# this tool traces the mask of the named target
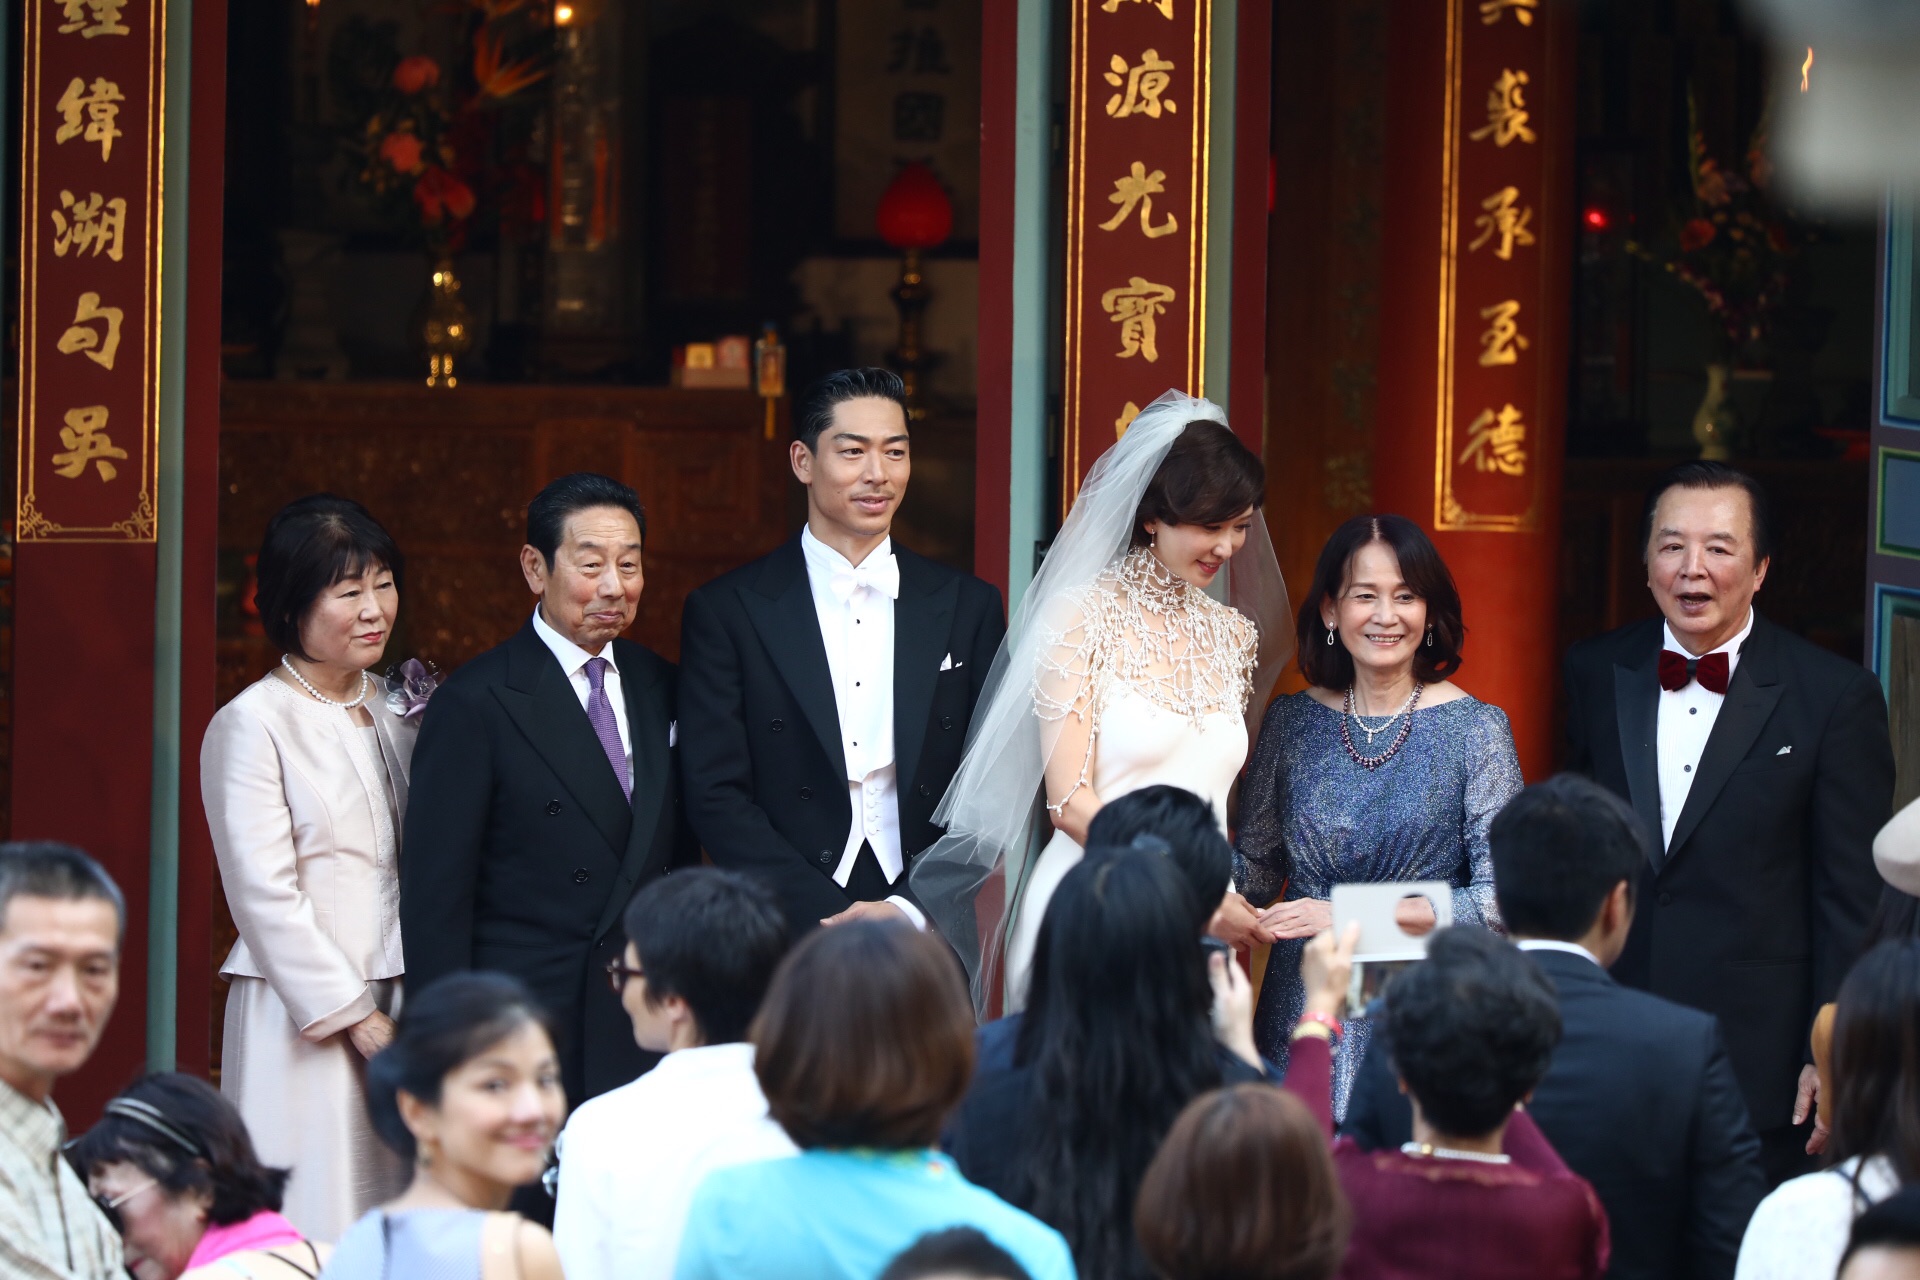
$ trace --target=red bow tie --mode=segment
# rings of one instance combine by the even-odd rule
[[[1729,655],[1724,652],[1712,652],[1698,659],[1691,659],[1678,651],[1663,649],[1659,656],[1658,676],[1661,687],[1667,691],[1680,691],[1696,678],[1702,687],[1712,692],[1724,695],[1728,687],[1730,675]]]

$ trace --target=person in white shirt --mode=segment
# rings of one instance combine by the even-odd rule
[[[678,1242],[695,1191],[706,1174],[717,1168],[792,1155],[797,1148],[769,1114],[745,1035],[789,942],[786,920],[768,891],[748,876],[698,867],[655,881],[636,895],[625,913],[626,953],[607,973],[631,1019],[639,1048],[667,1056],[647,1075],[584,1104],[574,1113],[560,1139],[560,1179],[554,1236],[568,1280],[665,1280],[673,1274]]]
[[[941,835],[931,818],[959,765],[972,716],[1005,627],[1002,601],[989,584],[897,546],[890,533],[911,472],[908,421],[901,379],[885,369],[851,369],[832,373],[804,391],[795,404],[790,466],[807,492],[807,524],[797,539],[691,593],[684,608],[681,653],[681,746],[689,821],[715,865],[755,873],[771,885],[797,935],[820,924],[863,918],[903,918],[924,929],[926,922],[907,877],[915,858]]]
[[[50,1096],[57,1080],[80,1069],[93,1053],[116,1002],[126,906],[118,888],[98,864],[74,847],[48,842],[0,843],[0,1275],[10,1280],[110,1280],[124,1276],[121,1240],[60,1150],[67,1136],[63,1117]]]
[[[1652,485],[1643,516],[1642,543],[1649,590],[1661,615],[1579,643],[1565,657],[1567,769],[1588,775],[1629,802],[1655,839],[1636,886],[1640,906],[1614,978],[1716,1016],[1760,1142],[1763,1172],[1770,1186],[1809,1169],[1816,1080],[1808,1031],[1858,953],[1866,922],[1880,894],[1871,841],[1890,815],[1894,775],[1885,696],[1874,673],[1773,623],[1757,605],[1775,550],[1765,492],[1752,478],[1717,461],[1677,464]]]

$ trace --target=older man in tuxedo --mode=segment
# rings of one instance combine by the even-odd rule
[[[830,921],[903,915],[924,928],[925,921],[905,878],[913,858],[939,835],[930,818],[960,761],[971,715],[1004,630],[1002,601],[990,585],[894,545],[890,530],[912,468],[902,380],[884,369],[851,369],[829,375],[803,393],[795,408],[791,466],[807,492],[807,524],[799,536],[774,552],[704,586],[689,596],[683,616],[681,727],[689,819],[714,863],[759,876],[772,887],[796,934]]]
[[[1761,1142],[1763,1168],[1774,1183],[1809,1168],[1807,1122],[1818,1085],[1807,1042],[1815,1011],[1833,996],[1857,952],[1865,921],[1880,891],[1870,846],[1890,810],[1894,774],[1885,700],[1872,674],[1770,623],[1752,604],[1767,576],[1773,550],[1764,493],[1752,478],[1717,462],[1697,461],[1671,468],[1650,492],[1641,529],[1650,589],[1663,615],[1578,644],[1567,655],[1568,763],[1628,799],[1657,840],[1641,878],[1638,910],[1615,978],[1716,1015]]]
[[[563,1081],[571,1104],[624,1084],[658,1060],[639,1051],[604,966],[624,953],[621,915],[637,888],[696,855],[680,821],[675,746],[675,668],[652,651],[618,637],[633,622],[643,587],[644,511],[631,488],[606,476],[580,472],[552,482],[530,502],[520,567],[537,603],[531,618],[512,638],[463,665],[431,696],[415,749],[401,863],[401,916],[406,986],[415,991],[445,973],[468,968],[508,971],[524,980],[557,1020]]]

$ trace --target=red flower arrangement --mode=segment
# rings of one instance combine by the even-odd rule
[[[394,211],[407,210],[404,220],[424,237],[429,252],[437,256],[461,249],[482,192],[511,186],[512,173],[503,179],[488,167],[492,112],[547,76],[544,56],[512,56],[528,46],[528,27],[546,24],[546,7],[523,0],[465,0],[471,10],[471,85],[450,104],[441,89],[444,76],[439,62],[420,54],[398,57],[365,125],[347,144],[360,157],[359,183]]]
[[[1639,242],[1628,241],[1627,250],[1672,274],[1700,294],[1732,354],[1767,337],[1774,310],[1785,296],[1791,262],[1812,237],[1810,228],[1775,203],[1768,192],[1774,170],[1767,154],[1770,109],[1763,114],[1748,143],[1745,173],[1725,169],[1708,152],[1694,99],[1689,93],[1689,171],[1692,200],[1674,216],[1676,251],[1658,254]]]

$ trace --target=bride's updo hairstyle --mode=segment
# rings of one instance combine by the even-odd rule
[[[1298,660],[1302,675],[1312,684],[1325,689],[1344,690],[1354,681],[1353,659],[1342,642],[1328,643],[1328,632],[1321,619],[1321,604],[1338,601],[1346,585],[1354,559],[1362,548],[1378,541],[1395,555],[1404,584],[1425,603],[1433,643],[1417,645],[1412,669],[1416,680],[1431,685],[1459,670],[1466,631],[1459,592],[1437,548],[1417,523],[1396,514],[1355,516],[1336,529],[1320,552],[1311,585],[1303,597],[1297,617]]]
[[[1147,521],[1194,525],[1219,525],[1265,501],[1265,471],[1262,461],[1222,423],[1202,419],[1188,424],[1176,439],[1148,485],[1136,512],[1131,537],[1132,547],[1148,546],[1153,538],[1144,528]]]

